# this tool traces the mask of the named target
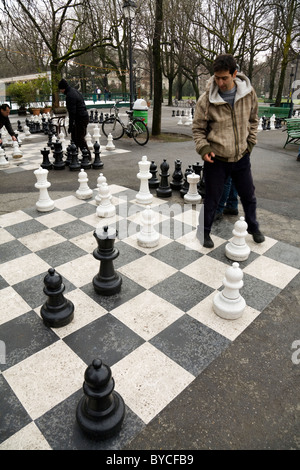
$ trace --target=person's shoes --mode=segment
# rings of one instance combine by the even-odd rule
[[[248,231],[249,234],[252,235],[253,239],[255,243],[261,243],[265,241],[265,237],[259,230],[255,232]]]
[[[225,207],[223,211],[224,214],[229,215],[238,215],[238,209],[230,208],[226,207],[228,208]]]
[[[214,222],[222,219],[223,217],[223,213],[221,212],[216,212],[214,218]]]
[[[211,238],[209,233],[204,233],[204,238],[203,247],[208,248],[212,248],[214,247],[214,243]]]

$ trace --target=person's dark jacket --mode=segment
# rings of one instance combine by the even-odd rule
[[[68,111],[69,117],[69,127],[71,131],[76,122],[87,120],[89,119],[88,112],[82,95],[77,89],[73,88],[68,85],[65,90],[66,100],[66,106]]]
[[[11,136],[15,136],[15,133],[11,125],[10,121],[8,117],[2,115],[1,110],[0,112],[0,131],[1,133],[1,129],[4,125],[7,130],[7,131],[10,135]]]

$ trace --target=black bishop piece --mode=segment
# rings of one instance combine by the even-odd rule
[[[125,414],[125,405],[122,398],[114,389],[115,384],[112,376],[110,367],[102,363],[101,359],[94,359],[92,363],[85,371],[83,387],[84,395],[78,403],[76,411],[76,419],[82,431],[92,438],[102,440],[109,438],[116,434],[121,429]]]

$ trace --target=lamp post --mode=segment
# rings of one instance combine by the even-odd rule
[[[295,73],[295,79],[293,82],[293,84],[291,92],[291,98],[289,114],[289,118],[291,118],[293,114],[293,95],[294,93],[297,76],[298,64],[300,52],[300,37],[297,41],[297,55]]]
[[[129,75],[130,97],[130,110],[132,110],[133,104],[133,97],[134,93],[133,86],[133,70],[132,49],[131,26],[132,20],[134,19],[136,10],[136,3],[132,0],[125,0],[122,8],[123,8],[124,17],[129,20],[128,21],[128,29],[129,51]]]

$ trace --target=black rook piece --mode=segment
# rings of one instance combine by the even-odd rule
[[[45,286],[43,290],[48,297],[48,299],[45,304],[41,308],[41,315],[46,326],[55,328],[64,326],[68,324],[73,320],[74,314],[74,306],[72,302],[64,298],[63,293],[65,289],[61,275],[56,272],[54,268],[50,268],[47,275],[45,276],[44,281]]]
[[[102,232],[95,230],[93,234],[97,241],[98,246],[93,253],[94,258],[100,261],[100,267],[99,272],[93,279],[93,285],[96,292],[101,295],[112,295],[117,293],[121,290],[122,279],[120,275],[114,271],[113,260],[117,258],[120,255],[118,249],[114,247],[114,243],[117,232],[112,228],[105,226]]]
[[[94,359],[92,364],[86,369],[84,378],[85,380],[83,386],[84,395],[78,403],[76,411],[76,418],[81,430],[91,437],[101,440],[109,438],[116,434],[121,429],[125,414],[125,405],[122,398],[114,389],[114,380],[112,376],[110,367],[102,363],[101,359]]]

